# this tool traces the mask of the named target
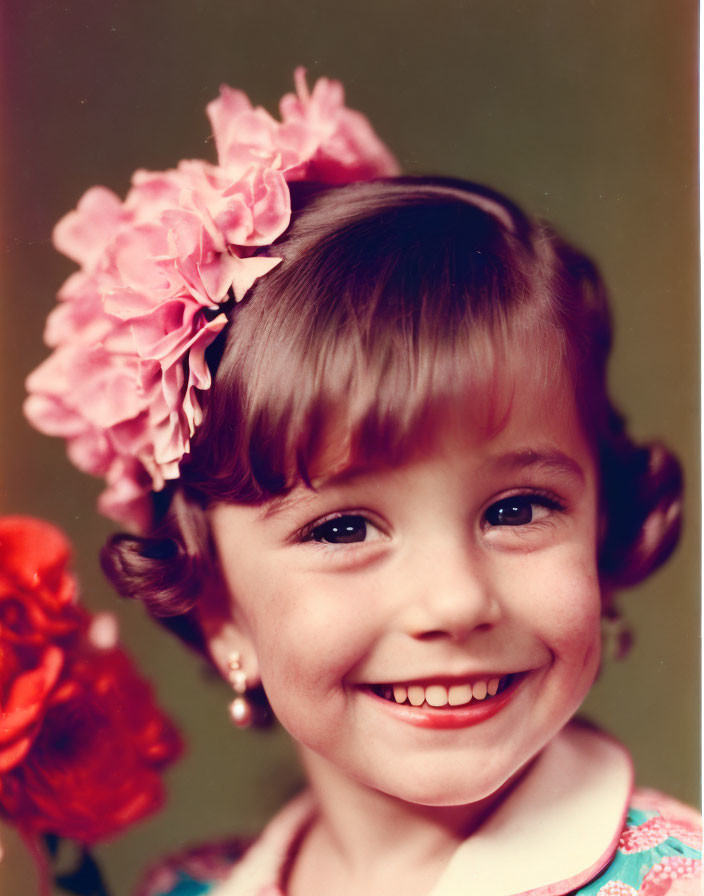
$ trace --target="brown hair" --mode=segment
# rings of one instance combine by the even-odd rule
[[[208,359],[216,374],[206,401],[205,415],[177,484],[154,497],[157,525],[149,537],[114,535],[102,553],[103,568],[122,595],[144,599],[151,611],[189,643],[202,647],[190,612],[213,570],[214,560],[204,510],[215,501],[258,503],[309,479],[333,419],[342,413],[353,454],[397,460],[422,430],[428,411],[444,401],[471,399],[489,422],[495,385],[515,354],[529,354],[531,375],[545,382],[566,369],[583,423],[599,462],[605,528],[598,558],[602,577],[609,586],[633,584],[646,576],[668,557],[679,535],[681,475],[678,463],[661,445],[634,445],[607,394],[606,365],[611,343],[611,327],[605,290],[595,266],[545,225],[528,219],[513,203],[485,187],[448,179],[398,178],[329,188],[301,184],[293,193],[294,213],[290,229],[270,251],[284,262],[259,281],[240,305],[232,303],[226,338],[215,344]]]

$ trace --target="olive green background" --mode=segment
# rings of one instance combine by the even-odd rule
[[[167,168],[183,157],[215,157],[204,109],[222,81],[242,88],[273,112],[297,64],[345,82],[349,104],[366,112],[408,172],[456,175],[490,183],[557,226],[598,261],[613,293],[616,345],[611,371],[613,390],[640,438],[662,437],[680,453],[686,470],[688,490],[685,537],[668,566],[621,601],[638,637],[627,661],[607,665],[587,704],[588,714],[630,745],[640,781],[694,802],[699,799],[698,341],[695,119],[697,5],[689,0],[336,0],[146,0],[25,0],[6,4],[3,13],[5,212],[1,317],[0,504],[3,512],[34,514],[60,524],[75,542],[75,563],[89,608],[117,610],[125,643],[154,682],[161,702],[184,727],[189,755],[168,774],[169,804],[163,812],[97,850],[113,894],[127,894],[145,863],[167,850],[236,830],[254,831],[298,784],[290,748],[281,734],[239,733],[227,721],[228,689],[143,615],[141,607],[119,601],[102,580],[96,557],[110,527],[93,509],[100,486],[68,465],[63,444],[33,432],[20,416],[24,377],[47,354],[40,337],[57,288],[74,267],[50,247],[51,226],[95,182],[124,194],[135,167]],[[2,896],[35,896],[33,867],[11,831],[2,830],[7,856],[0,866]]]

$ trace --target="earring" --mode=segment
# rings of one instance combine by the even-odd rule
[[[603,614],[601,618],[602,651],[605,658],[611,660],[621,660],[626,656],[632,645],[633,639],[632,632],[625,621],[616,608],[611,605]]]
[[[249,727],[253,718],[253,710],[251,702],[246,696],[247,688],[246,674],[242,668],[240,653],[235,651],[228,657],[228,679],[235,692],[236,696],[229,706],[229,711],[231,719],[236,726],[243,728]]]

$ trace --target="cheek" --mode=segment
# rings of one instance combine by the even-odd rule
[[[253,630],[253,639],[263,686],[275,716],[293,738],[316,752],[326,752],[344,747],[347,735],[341,720],[347,717],[350,695],[345,686],[346,677],[374,643],[364,615],[353,601],[340,600],[341,595],[328,589],[308,589],[303,593],[288,590],[285,594],[272,594],[269,610],[259,615]]]
[[[342,588],[337,582],[320,577],[319,582],[299,581],[294,578],[266,590],[255,613],[248,613],[254,644],[260,663],[260,670],[265,687],[275,688],[282,684],[295,688],[300,696],[314,695],[317,700],[340,694],[340,683],[373,643],[372,622],[363,605],[361,588]]]
[[[566,546],[529,559],[516,578],[523,586],[522,599],[514,602],[514,608],[528,627],[558,656],[576,658],[594,650],[600,639],[601,591],[595,562],[592,556]]]

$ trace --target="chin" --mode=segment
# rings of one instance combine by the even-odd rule
[[[438,770],[437,774],[426,769],[413,776],[412,780],[397,781],[397,773],[385,779],[384,786],[376,788],[402,801],[418,805],[437,808],[462,806],[480,802],[503,790],[529,763],[530,759],[516,768],[512,763],[508,769],[483,770],[478,774],[472,771],[469,763],[464,764],[453,774],[448,774],[448,769]]]

